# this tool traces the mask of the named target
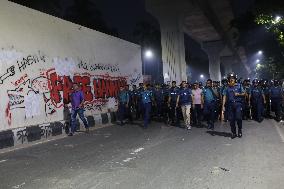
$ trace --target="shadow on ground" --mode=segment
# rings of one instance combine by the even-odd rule
[[[231,137],[231,133],[224,132],[212,131],[206,131],[206,133],[210,134],[212,136],[220,136],[227,137]]]

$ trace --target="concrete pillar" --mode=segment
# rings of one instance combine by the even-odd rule
[[[221,58],[221,66],[222,66],[224,71],[223,75],[225,76],[230,73],[234,71],[233,68],[233,64],[237,63],[236,62],[234,57],[232,56],[224,56],[222,57]]]
[[[209,70],[210,78],[214,81],[220,81],[221,79],[220,59],[220,55],[225,46],[224,45],[222,41],[213,41],[211,42],[206,42],[202,43],[202,47],[205,52],[207,53],[209,61]]]
[[[147,9],[152,15],[156,17],[160,24],[161,36],[162,55],[163,65],[164,82],[176,80],[179,84],[182,80],[187,81],[186,68],[185,54],[184,35],[184,12],[191,10],[191,4],[187,1],[182,1],[178,4],[174,2],[163,3],[165,1],[157,0],[156,1],[150,0],[146,0],[146,5]]]

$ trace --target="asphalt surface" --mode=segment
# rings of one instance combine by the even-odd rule
[[[215,133],[209,132],[204,128],[194,128],[190,131],[174,127],[167,127],[162,124],[152,122],[150,129],[144,130],[137,125],[117,126],[112,126],[93,131],[88,134],[80,134],[70,137],[3,154],[0,155],[0,189],[15,189],[19,188],[32,189],[67,189],[71,188],[86,189],[197,189],[268,189],[284,189],[284,126],[271,120],[264,120],[261,124],[251,121],[244,122],[243,138],[231,139],[228,134],[230,130],[228,123],[216,125]]]

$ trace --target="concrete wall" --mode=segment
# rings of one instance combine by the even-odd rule
[[[15,129],[27,126],[55,123],[61,123],[65,119],[64,114],[63,102],[68,101],[68,97],[71,91],[72,82],[81,83],[85,95],[86,105],[86,116],[92,116],[99,114],[103,114],[110,111],[115,111],[116,107],[116,96],[120,85],[126,83],[133,84],[137,84],[142,81],[142,74],[141,51],[140,46],[122,40],[54,17],[50,16],[4,0],[0,0],[0,23],[1,27],[0,34],[0,94],[1,98],[0,105],[0,131],[13,129],[13,132],[19,133]]]

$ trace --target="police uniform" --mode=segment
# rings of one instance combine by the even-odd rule
[[[280,86],[278,84],[274,84],[276,85],[272,86],[269,92],[269,97],[270,95],[272,109],[275,113],[276,117],[276,120],[279,121],[281,120],[281,104],[283,99],[281,98],[283,98],[282,94],[282,90]],[[274,81],[274,83],[277,82],[279,81]]]
[[[179,88],[177,87],[171,87],[169,91],[170,103],[170,109],[169,114],[171,122],[172,125],[176,125],[177,122],[178,124],[178,118],[179,120],[176,107],[177,97],[179,92]]]
[[[216,116],[217,107],[216,102],[217,98],[213,91],[214,90],[210,87],[206,87],[203,89],[204,105],[204,117],[207,121],[208,129],[214,129],[214,124]]]
[[[129,103],[129,95],[127,91],[125,90],[121,91],[120,91],[118,95],[118,117],[121,125],[123,125],[124,116],[125,116],[127,109],[126,105]]]
[[[237,96],[235,95],[236,93],[240,94],[244,94],[245,92],[241,85],[239,84],[234,85],[236,86],[229,86],[224,90],[224,94],[222,94],[226,97],[226,101],[228,110],[228,119],[230,123],[232,135],[232,137],[233,139],[236,135],[236,127],[235,122],[237,122],[238,128],[238,136],[241,137],[242,137],[242,106],[243,108],[242,102],[242,98],[241,96]]]
[[[155,88],[153,92],[154,97],[155,101],[155,103],[156,107],[155,105],[156,112],[155,112],[157,117],[160,118],[162,117],[162,112],[164,97],[164,91],[160,88]]]
[[[153,95],[151,90],[147,89],[141,92],[142,101],[144,112],[144,128],[147,128],[150,121],[152,105],[152,101]]]
[[[253,86],[251,89],[251,95],[250,93],[251,98],[252,112],[253,116],[252,116],[256,121],[260,122],[264,119],[262,117],[264,110],[264,101],[263,97],[264,93],[261,87],[259,86]]]

